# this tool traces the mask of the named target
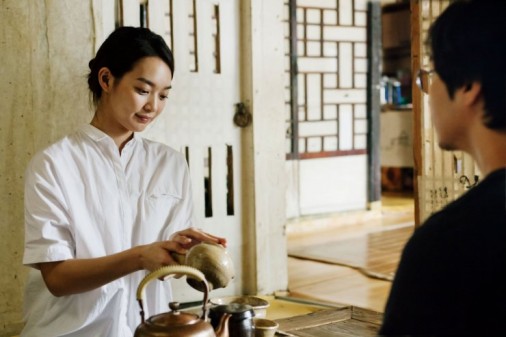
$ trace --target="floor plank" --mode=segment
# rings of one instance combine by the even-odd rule
[[[368,277],[359,271],[348,267],[290,257],[288,257],[288,275],[290,296],[335,303],[342,305],[351,305],[380,312],[384,312],[384,308],[392,282]],[[380,217],[374,218],[362,217],[367,220],[350,225],[336,226],[327,226],[322,229],[315,226],[314,230],[305,228],[301,231],[300,221],[297,230],[288,234],[288,244],[289,250],[333,241],[337,239],[357,237],[365,234],[413,221],[413,198],[401,196],[392,198],[386,198],[382,200],[383,204]],[[331,222],[334,220],[324,220],[317,218],[315,222]],[[311,227],[310,219],[305,226]]]

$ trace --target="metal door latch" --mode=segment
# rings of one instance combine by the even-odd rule
[[[246,127],[251,124],[252,118],[251,114],[248,112],[244,103],[236,103],[235,105],[236,109],[235,114],[233,120],[235,125],[236,125],[243,128]]]

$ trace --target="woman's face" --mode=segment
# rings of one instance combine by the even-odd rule
[[[126,73],[119,79],[112,77],[108,92],[103,92],[102,100],[104,104],[103,114],[102,118],[106,125],[102,125],[106,130],[114,133],[123,131],[126,132],[136,132],[143,131],[164,109],[171,86],[172,75],[170,69],[167,64],[157,57],[144,57],[137,62],[132,70]]]

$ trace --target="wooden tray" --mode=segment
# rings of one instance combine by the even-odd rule
[[[305,315],[276,320],[279,324],[279,330],[290,333],[295,336],[307,337],[364,336],[376,336],[382,322],[383,314],[370,310],[351,306],[340,309],[323,310]],[[280,337],[284,334],[278,334]]]

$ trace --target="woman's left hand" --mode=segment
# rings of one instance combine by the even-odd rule
[[[219,237],[205,232],[200,229],[193,227],[191,227],[184,230],[175,233],[171,236],[171,240],[175,241],[182,245],[186,249],[188,249],[199,243],[203,242],[219,244],[226,248],[227,242],[226,238]]]

